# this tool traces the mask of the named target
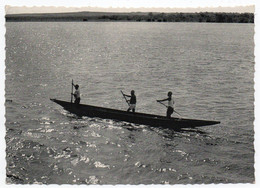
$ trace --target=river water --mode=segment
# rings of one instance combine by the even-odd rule
[[[175,23],[85,22],[58,23],[54,22],[13,22],[6,25],[6,80],[5,84],[6,98],[6,163],[7,183],[20,184],[42,183],[47,184],[170,184],[253,183],[255,179],[254,174],[254,50],[254,24],[188,23]],[[183,117],[221,121],[221,124],[202,128],[184,130],[178,132],[171,130],[87,117],[79,118],[67,112],[48,99],[53,98],[70,101],[71,79],[80,86],[81,103],[126,110],[127,106],[119,90],[129,93],[134,88],[137,98],[137,111],[147,113],[165,115],[165,108],[154,100],[167,97],[169,89],[173,92],[175,108]]]

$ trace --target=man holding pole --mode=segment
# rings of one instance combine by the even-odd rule
[[[172,97],[172,93],[170,90],[168,93],[168,98],[160,100],[158,100],[156,101],[162,104],[164,103],[162,103],[160,102],[167,101],[168,101],[167,109],[167,113],[166,114],[167,118],[171,118],[172,113],[173,115],[174,109],[174,101]]]
[[[74,94],[72,91],[71,95],[73,95],[75,99],[74,103],[77,104],[81,103],[80,102],[80,94],[79,85],[78,84],[74,85],[72,81],[72,86],[74,86],[76,90],[75,90]]]
[[[131,92],[131,95],[127,95],[125,94],[121,91],[124,97],[130,97],[130,100],[128,100],[125,98],[127,102],[129,105],[129,107],[127,111],[128,113],[131,109],[133,113],[134,112],[135,112],[136,103],[136,99],[135,92],[133,89]]]

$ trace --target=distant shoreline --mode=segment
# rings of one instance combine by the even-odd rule
[[[93,22],[113,22],[117,21],[128,22],[198,22],[233,23],[254,23],[254,13],[218,13],[210,12],[188,13],[173,13],[143,12],[120,13],[106,12],[77,12],[75,13],[57,13],[35,14],[7,14],[5,17],[7,22],[59,22],[82,22],[88,21]]]

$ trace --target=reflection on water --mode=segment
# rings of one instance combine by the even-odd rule
[[[6,138],[7,183],[26,184],[30,183],[47,184],[172,184],[217,183],[252,183],[254,179],[254,166],[253,130],[254,110],[253,85],[254,63],[253,24],[166,23],[94,23],[55,23],[19,22],[6,24]],[[134,88],[137,98],[137,111],[152,114],[165,115],[165,107],[157,104],[155,100],[166,96],[169,90],[173,91],[176,110],[183,116],[188,118],[217,120],[221,121],[221,125],[177,131],[96,118],[83,117],[79,118],[48,100],[54,98],[70,101],[71,79],[81,86],[82,103],[98,106],[124,110],[128,107],[119,90],[129,93]]]

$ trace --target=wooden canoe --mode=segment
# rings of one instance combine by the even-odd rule
[[[193,128],[197,127],[213,125],[221,123],[218,121],[200,120],[194,119],[172,118],[168,118],[164,116],[148,114],[144,113],[134,112],[136,113],[119,110],[100,107],[90,105],[80,104],[76,104],[69,102],[64,101],[55,99],[49,99],[52,101],[58,104],[71,113],[72,113],[80,117],[84,116],[93,117],[97,117],[105,119],[109,119],[123,121],[136,124],[148,125],[153,127],[157,127],[168,128],[178,130],[184,128]]]

